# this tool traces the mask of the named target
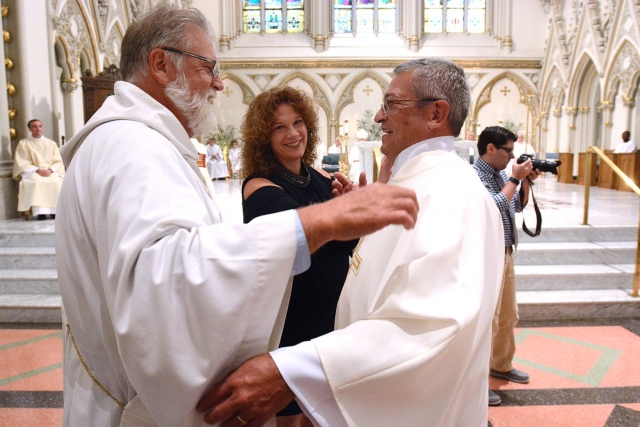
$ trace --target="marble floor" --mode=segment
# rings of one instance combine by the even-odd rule
[[[548,426],[595,427],[640,426],[640,372],[637,368],[637,358],[640,353],[640,318],[621,319],[594,319],[578,321],[521,321],[518,327],[515,366],[531,375],[530,384],[516,384],[492,378],[489,385],[502,397],[502,406],[489,408],[489,425],[496,427],[529,427]],[[0,324],[0,427],[27,426],[59,426],[62,422],[62,333],[60,324],[7,324]],[[584,186],[557,183],[551,175],[538,181],[534,190],[542,211],[543,228],[580,227],[583,216]],[[596,188],[591,188],[589,224],[595,227],[617,225],[637,227],[640,205],[636,194]],[[241,198],[241,180],[213,181],[217,202],[227,221],[240,223],[242,219]],[[26,221],[20,220],[0,221],[0,231],[49,232],[54,231],[54,221]],[[529,206],[524,214],[530,229],[536,225],[533,209]]]

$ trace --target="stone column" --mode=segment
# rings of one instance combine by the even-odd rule
[[[332,11],[332,2],[316,1],[311,2],[306,2],[307,8],[306,12],[307,16],[307,31],[309,36],[312,40],[312,45],[316,52],[321,53],[327,50],[329,46],[329,42],[331,35]]]

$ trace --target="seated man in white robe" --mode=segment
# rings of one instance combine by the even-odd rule
[[[210,175],[212,179],[226,179],[228,176],[228,170],[227,163],[225,162],[223,153],[221,149],[217,143],[214,139],[209,139],[207,147],[207,168]]]
[[[134,21],[128,28],[120,48],[122,80],[115,83],[114,93],[60,152],[68,170],[60,193],[56,229],[56,262],[65,317],[64,334],[64,426],[202,426],[202,419],[194,407],[205,390],[246,359],[274,348],[279,337],[276,325],[282,318],[290,277],[307,269],[310,254],[332,239],[348,240],[394,223],[412,227],[418,211],[413,191],[376,185],[316,205],[258,218],[249,224],[225,223],[198,167],[198,154],[189,138],[213,128],[213,105],[208,101],[224,88],[209,23],[199,10],[160,6]]]
[[[47,215],[55,218],[57,202],[65,171],[57,144],[53,141],[43,136],[42,123],[36,118],[27,123],[32,137],[21,140],[16,148],[13,172],[13,178],[19,181],[18,206],[18,211],[22,213],[25,219],[29,219],[29,210],[39,220],[45,220]]]
[[[351,181],[356,183],[359,182],[361,170],[361,166],[360,157],[361,152],[360,148],[354,145],[349,152],[348,158],[350,167],[349,168],[349,178]]]
[[[265,413],[275,412],[283,402],[294,397],[315,425],[329,427],[414,426],[486,427],[488,414],[488,379],[492,321],[500,289],[504,259],[504,237],[500,213],[473,169],[455,153],[454,140],[462,128],[469,108],[470,92],[462,68],[447,60],[437,58],[415,59],[398,66],[375,119],[382,125],[383,133],[381,151],[385,157],[380,178],[389,185],[415,189],[421,206],[415,229],[408,230],[392,226],[361,239],[353,254],[353,260],[339,301],[334,332],[292,347],[285,347],[249,360],[204,396],[198,407],[208,423],[238,418],[250,422],[265,418]],[[290,389],[280,387],[276,393],[268,386],[281,384],[282,378]]]
[[[623,153],[632,153],[636,151],[635,143],[630,139],[630,132],[625,130],[622,134],[622,141],[618,144],[614,150],[614,154]]]

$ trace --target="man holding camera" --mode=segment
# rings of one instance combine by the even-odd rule
[[[521,163],[513,162],[512,175],[508,178],[504,170],[514,156],[513,152],[516,135],[505,128],[498,126],[484,128],[478,139],[479,160],[473,165],[482,182],[491,195],[501,213],[504,228],[505,246],[505,259],[502,286],[492,326],[492,349],[490,364],[490,375],[519,383],[527,383],[530,375],[514,368],[512,362],[516,350],[514,329],[519,320],[517,304],[513,256],[513,248],[517,246],[517,230],[515,222],[515,212],[521,212],[528,201],[530,182],[536,179],[542,173],[538,170],[534,169],[530,158]],[[501,403],[500,396],[489,390],[489,406],[495,406]]]

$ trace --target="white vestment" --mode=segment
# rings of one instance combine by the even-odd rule
[[[504,237],[500,213],[473,169],[453,152],[425,151],[425,144],[434,148],[441,144],[453,151],[453,137],[428,140],[415,150],[424,150],[410,159],[394,173],[388,184],[410,188],[416,191],[420,208],[415,229],[407,230],[400,226],[390,226],[362,239],[354,251],[353,260],[338,304],[336,331],[312,340],[330,388],[329,398],[314,391],[322,389],[322,382],[299,371],[297,380],[290,382],[286,373],[295,362],[290,356],[298,351],[300,364],[313,373],[312,355],[301,347],[307,343],[273,352],[274,359],[305,409],[319,426],[343,426],[332,413],[331,397],[335,398],[341,415],[349,426],[368,427],[404,426],[475,427],[486,426],[488,411],[488,377],[491,340],[491,325],[501,284],[504,259]]]
[[[204,392],[247,358],[267,351],[277,315],[282,315],[283,302],[296,252],[296,215],[293,210],[259,218],[247,225],[220,223],[220,213],[198,169],[196,151],[182,125],[171,112],[133,84],[116,82],[114,96],[109,97],[87,124],[61,151],[69,170],[60,195],[56,228],[56,260],[64,310],[73,335],[65,333],[64,384],[64,426],[205,426],[195,407]],[[98,382],[117,399],[128,406],[124,409],[91,379],[79,359],[79,353]]]
[[[207,169],[211,178],[215,179],[218,178],[224,178],[228,177],[228,170],[221,148],[216,144],[212,145],[206,145],[207,153]]]
[[[230,148],[228,154],[228,158],[231,165],[231,171],[233,175],[239,174],[240,173],[241,165],[241,152],[239,148]]]
[[[634,142],[630,140],[626,142],[623,141],[618,144],[614,150],[614,153],[631,153],[635,152],[636,148]]]
[[[333,145],[331,145],[328,149],[328,154],[337,154],[341,153],[341,149],[340,146],[336,146],[335,144]]]
[[[19,213],[31,210],[34,215],[43,214],[55,214],[60,190],[65,172],[64,166],[56,143],[48,138],[26,138],[19,142],[16,149],[13,173],[13,178],[19,180],[18,207]],[[43,177],[36,172],[39,169],[52,170],[52,174],[47,177]]]
[[[360,155],[360,148],[354,145],[349,152],[348,158],[350,166],[349,171],[349,179],[353,182],[358,183],[361,170]]]

